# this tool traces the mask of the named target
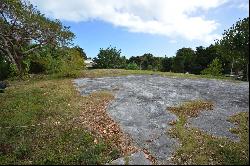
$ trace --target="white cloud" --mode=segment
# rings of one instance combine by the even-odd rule
[[[174,44],[178,43],[176,42],[178,41],[173,39],[168,41],[170,42],[168,43]]]
[[[240,9],[242,9],[247,11],[248,13],[249,11],[249,1],[246,1],[241,3],[238,5],[239,10]]]
[[[209,11],[210,9],[218,7],[226,2],[228,0],[70,0],[31,0],[37,7],[51,17],[69,21],[74,21],[76,22],[94,20],[101,20],[126,29],[131,32],[138,32],[161,35],[173,38],[177,37],[181,37],[188,40],[198,40],[206,42],[210,42],[219,36],[213,32],[217,29],[219,24],[215,21],[206,19],[204,15],[195,16],[196,12]]]
[[[237,10],[238,9],[239,9],[245,12],[249,13],[249,0],[230,0],[231,4],[230,2],[229,8],[232,8]]]

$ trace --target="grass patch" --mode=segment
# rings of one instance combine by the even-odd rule
[[[80,70],[72,71],[68,73],[65,74],[59,73],[51,75],[45,75],[39,74],[41,75],[35,75],[33,74],[28,77],[23,78],[23,79],[28,80],[32,80],[51,79],[57,79],[72,78],[89,77],[87,78],[106,77],[124,76],[131,75],[159,75],[165,77],[177,78],[192,79],[203,79],[201,78],[208,79],[212,79],[225,80],[235,82],[241,82],[230,77],[220,76],[202,75],[186,74],[182,73],[164,72],[157,71],[143,70],[135,70],[115,69],[92,69],[88,70]],[[16,78],[10,78],[13,80],[11,81],[19,79],[18,77]]]
[[[102,164],[110,161],[118,157],[120,152],[116,147],[112,146],[112,142],[108,143],[105,140],[90,133],[82,123],[78,119],[87,109],[95,107],[96,105],[106,103],[112,99],[112,94],[101,92],[91,96],[81,97],[72,85],[71,79],[45,79],[44,75],[42,78],[33,79],[29,79],[25,81],[14,81],[10,82],[10,87],[6,88],[5,93],[0,93],[0,164],[87,164]]]
[[[182,78],[199,79],[203,78],[210,79],[229,80],[231,81],[240,82],[232,79],[232,78],[221,76],[202,75],[186,74],[182,73],[164,72],[157,71],[143,70],[133,70],[115,69],[94,69],[92,70],[85,70],[78,74],[80,75],[77,76],[82,77],[99,77],[114,76],[133,75],[154,75],[154,74],[167,77],[178,78]]]
[[[187,102],[177,107],[169,107],[168,109],[172,112],[179,116],[180,117],[186,118],[193,117],[197,117],[201,111],[206,110],[212,110],[213,106],[213,103],[211,102],[199,100],[194,100],[196,101],[188,102]]]
[[[218,138],[206,133],[202,132],[195,128],[190,128],[185,127],[188,118],[197,116],[200,111],[212,109],[212,103],[204,101],[193,101],[184,104],[178,107],[169,108],[169,110],[176,114],[180,119],[174,124],[174,128],[172,128],[169,132],[172,136],[176,138],[180,141],[181,145],[177,151],[173,156],[172,161],[177,164],[196,164],[201,165],[206,164],[218,165],[216,164],[225,165],[249,165],[249,127],[248,128],[249,121],[249,117],[248,113],[240,113],[229,118],[231,119],[228,120],[238,125],[237,128],[232,129],[232,132],[237,134],[240,138],[240,142],[235,142],[230,140],[226,138]]]

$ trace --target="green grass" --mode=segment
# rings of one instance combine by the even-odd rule
[[[132,75],[132,74],[137,75],[151,75],[156,74],[161,76],[177,78],[182,78],[199,79],[203,78],[212,79],[229,80],[234,81],[236,81],[231,78],[222,76],[200,75],[188,74],[181,73],[165,72],[154,71],[146,70],[133,70],[115,69],[95,69],[93,70],[86,70],[79,73],[78,72],[78,76],[87,77],[98,77],[113,76]]]
[[[196,117],[200,111],[205,111],[203,110],[211,111],[212,107],[211,102],[203,101],[191,101],[180,106],[176,107],[169,108],[169,110],[176,114],[179,118],[178,122],[173,123],[174,127],[169,132],[172,136],[176,138],[180,141],[181,145],[175,154],[174,153],[173,162],[176,164],[192,164],[205,165],[209,164],[214,165],[249,165],[249,127],[248,128],[249,120],[249,116],[247,112],[237,114],[231,117],[229,121],[238,125],[237,128],[232,129],[232,132],[236,134],[240,137],[240,142],[235,142],[230,140],[226,138],[218,138],[203,132],[195,128],[185,127],[186,122],[189,117]]]
[[[73,86],[70,79],[36,79],[31,79],[24,81],[14,81],[10,82],[10,87],[5,90],[5,93],[0,93],[0,164],[87,164],[102,164],[116,158],[120,154],[119,150],[115,148],[104,140],[91,134],[84,127],[81,123],[77,123],[73,119],[78,117],[85,111],[87,107],[93,107],[103,101],[112,99],[112,95],[107,93],[96,93],[94,97],[89,96],[85,97],[80,96]]]
[[[65,74],[66,73],[60,73],[49,75],[31,75],[30,74],[31,78],[27,77],[23,79],[27,80],[31,80],[46,79],[53,79],[72,78],[76,78],[87,77],[91,78],[102,77],[113,77],[117,76],[136,75],[158,75],[166,77],[175,78],[194,79],[203,79],[201,78],[208,79],[214,79],[230,81],[237,82],[241,82],[230,77],[220,76],[202,75],[186,74],[182,73],[164,72],[145,70],[134,70],[116,69],[92,69],[88,70],[83,70],[71,71]],[[14,80],[18,79],[19,78],[15,78]]]
[[[181,78],[198,79],[204,78],[211,79],[228,80],[238,82],[240,82],[229,77],[221,76],[202,75],[188,74],[181,73],[165,72],[156,71],[146,70],[133,70],[115,69],[96,69],[94,70],[86,70],[80,73],[79,72],[79,76],[90,77],[97,77],[114,76],[131,75],[131,74],[138,75],[152,75],[154,74],[166,77],[177,78]]]

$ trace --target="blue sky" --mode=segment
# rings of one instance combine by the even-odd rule
[[[71,27],[71,29],[76,35],[74,43],[84,49],[88,57],[95,57],[98,53],[100,48],[106,48],[110,45],[115,46],[122,50],[122,54],[128,58],[132,56],[142,55],[145,53],[151,53],[156,56],[174,56],[177,50],[183,47],[189,47],[194,48],[198,46],[207,46],[213,43],[213,40],[219,38],[225,29],[227,29],[240,18],[249,17],[249,4],[248,0],[159,0],[83,0],[53,0],[31,0],[45,15],[51,18],[57,18],[62,20],[63,24]]]

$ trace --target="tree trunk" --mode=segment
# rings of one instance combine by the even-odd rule
[[[24,74],[23,71],[24,71],[23,68],[22,64],[23,56],[24,55],[17,55],[17,53],[14,54],[16,54],[14,60],[15,60],[14,63],[15,67],[16,66],[18,71],[17,71],[20,78],[22,78],[23,74]]]
[[[233,75],[233,71],[234,63],[234,57],[233,60],[231,64],[231,73],[229,74]]]
[[[249,63],[247,63],[247,81],[249,81]]]
[[[22,76],[23,75],[23,71],[21,62],[22,61],[18,60],[17,59],[16,64],[18,71],[19,76]]]

